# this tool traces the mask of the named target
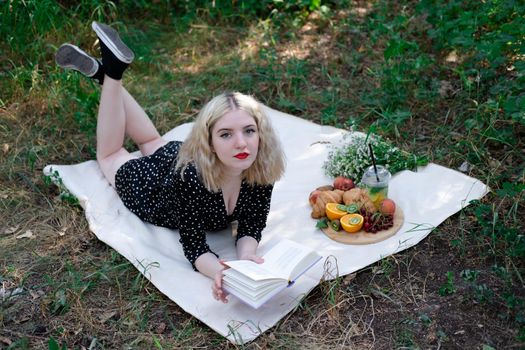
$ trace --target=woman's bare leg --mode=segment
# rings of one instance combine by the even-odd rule
[[[123,100],[122,80],[115,80],[105,76],[100,99],[97,124],[97,160],[103,173],[111,185],[115,186],[115,174],[119,167],[127,161],[134,157],[123,148],[126,126],[126,115]]]
[[[127,134],[138,146],[142,154],[146,156],[151,154],[167,143],[160,135],[151,121],[143,109],[122,85],[122,81],[112,79],[106,76],[102,87],[97,126],[97,159],[104,175],[114,187],[115,181],[115,173],[126,161],[136,158],[123,148],[124,139]]]
[[[126,133],[137,145],[144,156],[152,154],[159,148],[163,146],[167,143],[160,135],[152,122],[140,105],[136,101],[126,89],[122,86],[122,96],[126,117]]]

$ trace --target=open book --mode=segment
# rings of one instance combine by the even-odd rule
[[[292,285],[298,278],[317,263],[322,257],[310,248],[302,245],[290,240],[282,240],[263,256],[265,262],[260,264],[247,260],[243,260],[229,261],[224,263],[231,268],[224,270],[223,287],[226,291],[235,296],[254,308],[257,308],[281,291],[287,287]]]

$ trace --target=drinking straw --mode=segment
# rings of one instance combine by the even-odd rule
[[[379,180],[376,164],[376,163],[372,147],[372,146],[369,142],[368,147],[369,145],[370,154],[371,156],[374,169],[374,170],[376,177],[377,182],[380,182],[380,178]]]

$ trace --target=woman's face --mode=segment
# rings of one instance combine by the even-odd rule
[[[259,134],[255,119],[246,112],[241,110],[235,110],[227,113],[216,122],[211,131],[212,135],[211,141],[213,150],[219,159],[224,165],[228,173],[232,175],[238,175],[252,165],[256,158],[259,144]]]

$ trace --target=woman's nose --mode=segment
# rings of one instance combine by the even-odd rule
[[[241,134],[236,136],[235,145],[238,148],[242,148],[246,147],[247,144],[245,139],[244,135]]]

